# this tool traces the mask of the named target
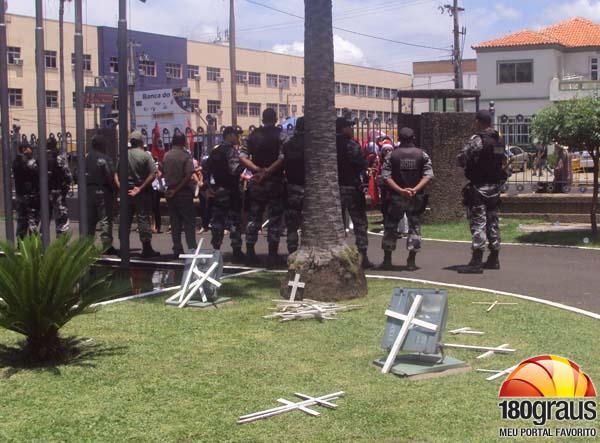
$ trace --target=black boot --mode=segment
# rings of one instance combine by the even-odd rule
[[[496,270],[500,269],[499,256],[499,251],[497,250],[491,250],[486,262],[483,264],[483,268],[486,269]]]
[[[110,246],[104,253],[103,255],[113,255],[118,256],[120,255],[120,251],[116,249],[112,246]]]
[[[232,263],[236,264],[240,264],[245,262],[246,257],[243,253],[241,247],[235,247],[237,248],[233,248]]]
[[[146,259],[150,258],[154,258],[160,256],[160,253],[156,251],[152,248],[151,242],[147,241],[149,242],[144,242],[143,245],[141,257]]]
[[[369,261],[366,251],[361,251],[362,261],[362,268],[365,269],[371,269],[374,267],[373,263]]]
[[[272,269],[284,265],[284,260],[278,255],[278,251],[279,243],[269,243],[268,248],[269,248],[268,255],[267,264],[267,268]]]
[[[416,265],[416,256],[417,252],[413,250],[411,250],[410,252],[409,250],[409,255],[407,261],[406,270],[409,271],[415,271],[418,269]]]
[[[254,244],[246,244],[246,261],[247,265],[251,266],[255,266],[259,265],[259,261],[257,256],[256,256]]]
[[[391,270],[392,268],[392,251],[384,251],[384,260],[382,264],[379,267],[380,270]]]
[[[472,253],[472,257],[470,261],[465,267],[459,268],[458,272],[468,274],[477,274],[483,272],[482,264],[483,254],[483,250],[474,250]]]

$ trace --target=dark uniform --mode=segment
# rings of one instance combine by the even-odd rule
[[[241,226],[242,197],[240,189],[240,175],[242,171],[239,161],[239,152],[232,144],[224,142],[213,149],[210,153],[203,170],[207,174],[207,179],[210,183],[211,203],[211,219],[212,245],[214,249],[220,249],[224,236],[224,232],[227,226],[230,232],[231,247],[235,250],[240,250],[242,245]]]
[[[284,190],[283,173],[279,169],[259,183],[255,180],[249,180],[249,196],[250,200],[246,233],[246,243],[251,246],[256,244],[258,237],[258,231],[262,228],[263,214],[267,209],[268,229],[268,241],[270,245],[276,245],[280,242],[283,211],[283,194]],[[281,129],[274,126],[263,126],[258,128],[248,137],[246,145],[240,152],[240,157],[251,158],[253,163],[262,168],[267,168],[282,157]]]
[[[39,232],[40,216],[39,170],[37,161],[32,157],[27,156],[22,153],[18,153],[12,165],[15,184],[17,219],[17,234],[18,238],[23,238],[28,235],[36,234]]]
[[[69,224],[68,209],[66,203],[66,197],[73,180],[72,174],[64,156],[60,155],[56,147],[56,143],[55,139],[50,139],[47,144],[48,148],[48,185],[50,202],[49,203],[51,214],[54,218],[57,237],[69,231]]]
[[[104,248],[108,249],[112,247],[113,239],[113,223],[115,192],[115,184],[114,179],[115,169],[113,161],[108,155],[92,147],[86,157],[87,201],[88,227],[88,235],[95,236],[96,228],[97,224],[100,223],[100,238]]]
[[[366,257],[368,245],[368,237],[367,235],[368,225],[366,213],[366,202],[364,193],[362,189],[361,175],[365,174],[367,167],[367,162],[361,151],[360,145],[349,136],[339,133],[342,125],[339,121],[344,118],[339,118],[337,125],[338,132],[336,140],[338,168],[338,176],[342,209],[343,213],[347,210],[354,226],[354,231],[356,242],[356,247],[363,256],[363,261]]]
[[[285,220],[287,232],[287,247],[290,254],[294,252],[298,249],[299,241],[298,231],[301,225],[302,219],[302,211],[304,196],[305,175],[304,170],[304,128],[303,117],[297,120],[295,133],[283,146],[284,169],[286,178],[285,216]]]
[[[496,263],[501,244],[501,240],[498,216],[501,189],[508,176],[504,167],[505,153],[505,142],[498,132],[491,128],[489,128],[472,136],[459,157],[459,164],[465,168],[465,175],[469,181],[463,190],[463,197],[466,208],[472,236],[472,249],[474,254],[470,265],[480,266],[481,262],[481,256],[487,243]]]
[[[409,230],[407,240],[407,250],[418,252],[421,247],[421,235],[420,216],[423,212],[427,203],[427,196],[422,190],[411,198],[403,196],[391,190],[384,219],[384,234],[381,247],[385,251],[394,251],[396,247],[398,225],[406,213]],[[412,142],[397,148],[385,158],[382,170],[382,177],[385,181],[390,178],[401,188],[415,188],[424,177],[433,177],[433,170],[430,157],[421,149],[416,147]]]

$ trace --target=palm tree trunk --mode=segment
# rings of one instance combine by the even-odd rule
[[[64,63],[64,6],[65,0],[60,0],[59,3],[59,65],[60,87],[59,85],[60,93],[60,119],[61,131],[60,150],[63,155],[66,151],[66,123],[65,100],[65,86]]]
[[[302,297],[321,300],[337,300],[365,296],[367,292],[366,280],[361,266],[358,251],[345,243],[338,181],[335,130],[335,103],[334,56],[332,22],[332,0],[305,0],[305,172],[306,173],[301,248],[290,256],[288,276],[290,280],[296,272],[306,284]],[[281,290],[282,296],[286,297],[289,292],[288,279],[283,280]]]
[[[593,195],[591,209],[591,220],[592,236],[595,240],[598,236],[597,216],[598,200],[598,185],[599,180],[598,173],[599,175],[600,153],[600,147],[590,150],[593,160]]]

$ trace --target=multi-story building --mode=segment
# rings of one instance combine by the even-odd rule
[[[190,116],[192,127],[204,126],[207,114],[215,115],[218,126],[229,124],[231,120],[231,85],[229,67],[229,49],[227,45],[196,42],[181,38],[134,31],[129,31],[130,52],[135,74],[135,90],[146,90],[189,86],[193,110]],[[304,101],[304,63],[301,57],[248,49],[238,49],[236,75],[238,123],[244,127],[259,124],[262,111],[269,106],[275,108],[281,118],[303,115]],[[352,110],[357,118],[389,120],[397,111],[396,90],[411,87],[411,76],[407,74],[336,63],[336,107],[339,114],[344,107]],[[36,117],[35,60],[33,37],[35,29],[34,17],[8,15],[9,81],[11,124],[18,120],[24,133],[37,133]],[[97,84],[116,87],[119,68],[117,58],[117,28],[84,26],[84,50],[86,57],[85,85]],[[58,36],[58,21],[45,20],[45,34],[47,57],[46,83],[48,88],[47,98],[48,132],[58,132],[60,127],[57,96],[59,79],[57,66]],[[75,135],[75,121],[73,100],[74,82],[70,55],[73,51],[73,23],[65,23],[65,49],[67,129]],[[118,96],[113,104],[102,107],[97,118],[100,125],[109,124],[118,114]],[[88,108],[85,121],[87,129],[94,127],[94,110]]]
[[[473,47],[477,53],[478,82],[482,95],[481,106],[485,107],[494,101],[496,123],[511,145],[527,146],[531,143],[530,126],[532,116],[554,101],[599,94],[600,25],[589,20],[581,18],[573,18],[536,31],[526,30],[518,32],[493,40],[477,44]]]

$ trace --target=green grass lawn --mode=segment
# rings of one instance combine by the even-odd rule
[[[547,220],[537,219],[519,219],[502,217],[500,221],[502,238],[503,242],[520,243],[530,243],[554,245],[575,246],[583,246],[600,248],[600,238],[594,241],[591,237],[591,231],[571,232],[541,232],[525,233],[518,230],[519,225],[527,225],[543,223],[548,223]],[[422,227],[422,237],[443,240],[462,240],[467,241],[471,240],[469,228],[466,220],[445,223],[441,224],[424,224]],[[372,232],[383,233],[382,219],[382,215],[378,214],[369,216],[369,230]],[[589,242],[585,244],[586,237]]]
[[[277,296],[279,275],[258,274],[225,282],[221,294],[234,297],[235,303],[213,310],[180,309],[165,306],[162,298],[111,305],[93,314],[75,319],[65,330],[65,334],[91,338],[103,351],[81,363],[49,369],[21,370],[0,380],[0,441],[209,441],[445,441],[452,442],[496,440],[501,422],[498,401],[499,381],[487,382],[483,373],[472,372],[425,381],[414,381],[383,374],[371,362],[385,353],[379,347],[385,321],[383,313],[398,282],[371,280],[368,297],[361,301],[366,308],[341,314],[340,320],[321,323],[310,321],[282,323],[262,319]],[[517,306],[502,306],[486,315],[484,307],[470,302],[494,300],[491,295],[450,289],[449,329],[468,326],[487,332],[483,337],[445,335],[445,342],[492,345],[508,343],[519,351],[514,355],[498,355],[482,361],[475,359],[477,353],[453,350],[448,354],[467,361],[472,367],[503,369],[533,355],[553,353],[575,360],[600,387],[600,355],[598,351],[598,321],[542,305],[519,301]],[[294,391],[317,396],[341,390],[346,392],[336,411],[324,410],[321,417],[314,418],[295,412],[245,425],[236,425],[237,416],[277,406],[276,398],[294,399]],[[19,336],[2,330],[0,344],[15,344]]]

